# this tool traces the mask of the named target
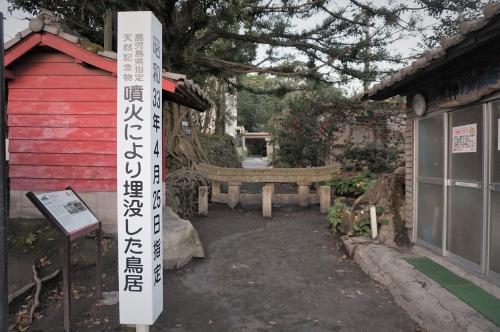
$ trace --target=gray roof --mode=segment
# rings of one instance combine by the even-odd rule
[[[375,84],[365,92],[356,96],[356,98],[367,99],[383,99],[397,94],[396,91],[391,91],[395,84],[411,80],[417,74],[423,71],[430,66],[434,64],[439,60],[445,59],[451,50],[465,41],[475,32],[485,27],[491,23],[496,21],[500,12],[500,2],[493,2],[486,5],[484,9],[483,16],[477,20],[467,21],[463,23],[459,26],[458,33],[450,37],[443,38],[440,42],[440,46],[436,48],[425,51],[422,57],[415,60],[408,66],[403,68],[397,73],[385,79],[379,83]]]

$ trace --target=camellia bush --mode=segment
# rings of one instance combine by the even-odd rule
[[[274,143],[278,148],[277,156],[274,162],[274,167],[312,167],[323,166],[333,159],[337,159],[346,171],[360,171],[366,167],[371,171],[377,173],[391,171],[398,166],[402,159],[403,145],[402,128],[404,128],[404,104],[397,98],[390,101],[380,102],[365,102],[357,101],[347,97],[337,89],[317,82],[307,90],[288,93],[283,100],[281,105],[281,112],[274,115],[270,122],[269,127]],[[350,145],[348,141],[355,130],[371,131],[374,136],[373,141],[378,143],[363,142],[364,145]]]
[[[335,140],[343,131],[346,125],[352,122],[355,115],[353,104],[336,89],[319,83],[316,88],[306,91],[299,91],[287,94],[283,102],[282,111],[272,119],[270,129],[274,142],[279,148],[278,156],[274,166],[281,167],[311,167],[324,165],[332,150]]]

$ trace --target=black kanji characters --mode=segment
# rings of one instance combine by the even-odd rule
[[[161,264],[157,264],[154,269],[154,285],[158,284],[162,279],[162,273]]]
[[[161,253],[161,238],[160,240],[159,238],[154,241],[153,248],[154,260],[155,260],[160,257]]]
[[[131,86],[125,86],[124,89],[124,99],[130,102],[138,101],[143,102],[143,86],[141,85],[133,85]]]
[[[142,122],[144,120],[139,115],[142,110],[142,106],[138,107],[136,111],[136,105],[134,104],[133,103],[131,107],[127,106],[125,112],[125,114],[128,114],[130,109],[130,113],[129,117],[124,120],[126,122],[130,120],[135,117],[137,120]]]
[[[154,234],[158,234],[160,231],[160,225],[161,227],[160,220],[160,216],[161,215],[157,214],[153,216],[155,217],[154,218],[153,227]]]
[[[124,291],[137,292],[142,292],[143,284],[143,279],[142,275],[138,274],[126,274],[125,277],[125,282]]]
[[[126,257],[125,267],[124,272],[127,273],[133,273],[142,274],[143,270],[143,266],[142,261],[140,257],[132,256],[128,256],[130,257]]]
[[[132,217],[137,216],[142,217],[143,215],[142,209],[143,207],[143,202],[137,199],[133,199],[130,201],[126,199],[125,199],[123,204],[126,209],[124,213],[124,217]]]

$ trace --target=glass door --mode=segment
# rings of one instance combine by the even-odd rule
[[[443,115],[437,116],[419,120],[418,125],[418,132],[417,183],[417,241],[424,246],[439,252],[442,251],[444,209],[444,150],[445,146],[444,141],[444,124]]]
[[[500,101],[491,103],[491,131],[490,135],[491,139],[490,146],[490,168],[489,189],[490,203],[489,201],[490,213],[489,246],[489,274],[493,276],[496,279],[500,280],[500,149],[499,132],[500,128],[499,124],[500,120]]]
[[[448,255],[454,260],[475,270],[479,271],[482,264],[484,222],[483,221],[484,184],[483,169],[483,107],[479,105],[470,108],[449,113],[448,149],[447,214],[447,245]]]

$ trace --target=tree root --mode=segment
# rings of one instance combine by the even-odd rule
[[[15,299],[24,294],[36,285],[36,283],[34,282],[30,282],[30,283],[19,289],[8,296],[8,304],[9,304],[15,300]],[[40,279],[42,283],[49,280],[55,278],[60,272],[59,268],[49,275],[46,276]]]
[[[209,186],[210,184],[209,180],[202,174],[193,170],[181,169],[176,171],[168,173],[166,179],[167,195],[167,204],[178,214],[183,218],[198,214],[198,190],[199,186]]]
[[[36,285],[36,292],[34,298],[34,302],[31,308],[29,319],[29,323],[31,326],[33,319],[35,310],[39,305],[40,304],[39,300],[42,284],[42,282],[38,275],[38,273],[37,268],[35,264],[32,265],[33,277],[34,281]]]

